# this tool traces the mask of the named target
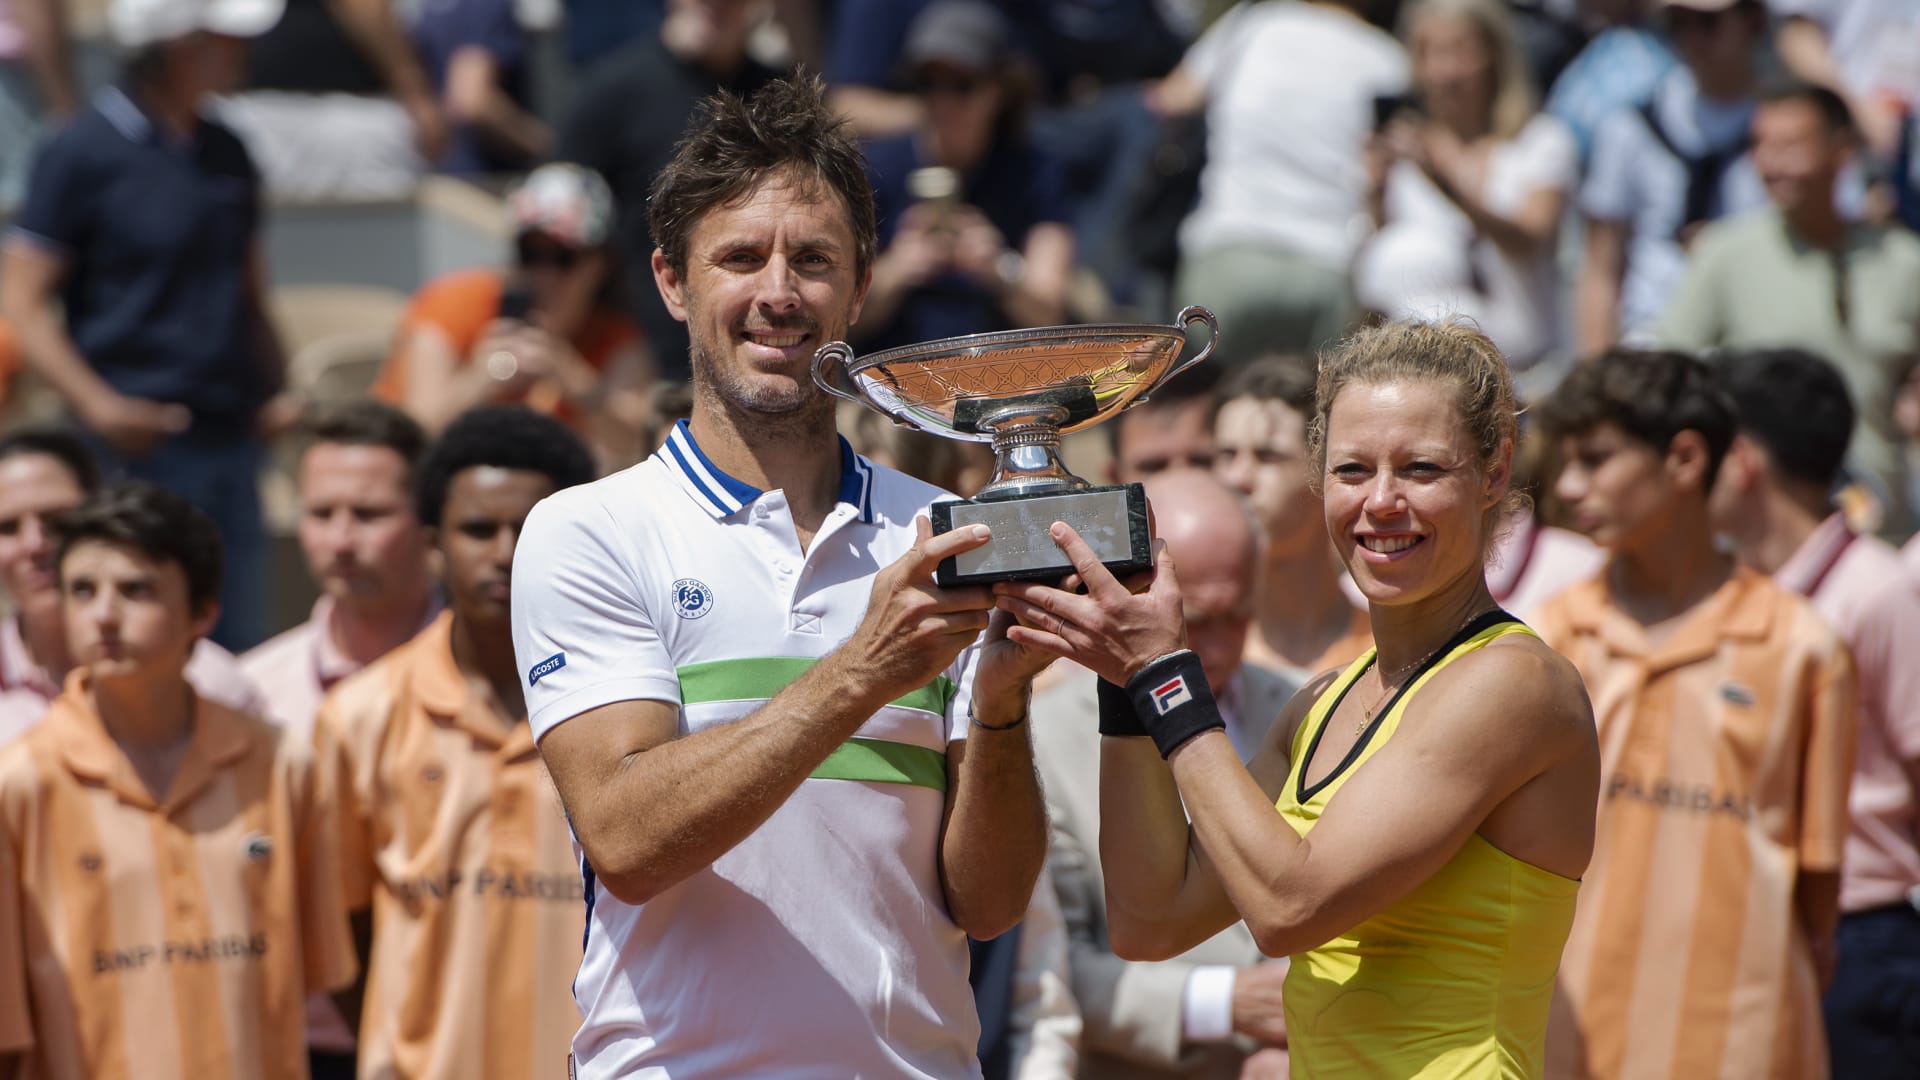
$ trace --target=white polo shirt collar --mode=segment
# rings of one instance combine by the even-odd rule
[[[746,508],[766,493],[753,485],[729,475],[706,456],[692,436],[688,422],[684,419],[677,422],[656,456],[694,500],[716,518],[729,516]],[[874,524],[872,466],[857,454],[844,437],[837,437],[841,455],[841,476],[837,500],[852,507],[861,523]]]

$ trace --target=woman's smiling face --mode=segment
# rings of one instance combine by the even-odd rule
[[[1326,421],[1325,512],[1329,532],[1358,589],[1374,604],[1410,603],[1432,594],[1465,575],[1483,572],[1490,510],[1505,495],[1510,448],[1504,448],[1491,476],[1445,384],[1418,379],[1347,385],[1333,401]]]

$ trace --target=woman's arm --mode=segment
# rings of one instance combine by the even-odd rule
[[[1589,219],[1582,262],[1576,284],[1576,349],[1580,357],[1596,357],[1618,341],[1619,306],[1630,226],[1627,222]]]
[[[1204,851],[1191,843],[1191,832],[1172,771],[1147,738],[1106,737],[1102,739],[1100,841],[1110,943],[1116,954],[1129,959],[1168,959],[1187,951],[1241,918]],[[1258,787],[1264,808],[1271,812],[1289,773],[1290,734],[1332,679],[1318,679],[1297,693],[1269,729],[1262,745],[1245,769]]]
[[[1510,795],[1578,751],[1577,717],[1566,707],[1563,678],[1541,654],[1547,650],[1532,643],[1487,646],[1440,671],[1424,686],[1392,740],[1349,777],[1306,837],[1299,837],[1279,816],[1252,806],[1251,779],[1230,769],[1232,749],[1223,733],[1197,738],[1172,754],[1171,766],[1194,823],[1195,841],[1209,856],[1223,885],[1265,954],[1278,957],[1313,948],[1375,915],[1436,874]]]
[[[1487,206],[1480,193],[1444,185],[1441,189],[1467,216],[1476,230],[1504,253],[1515,259],[1532,259],[1552,250],[1561,218],[1568,201],[1566,192],[1549,188],[1537,189],[1526,196],[1515,215],[1507,217]]]
[[[1467,216],[1476,231],[1513,259],[1530,259],[1552,250],[1568,199],[1568,191],[1547,186],[1530,192],[1511,216],[1494,209],[1486,201],[1486,169],[1472,167],[1464,143],[1429,123],[1402,136],[1397,145],[1407,149],[1406,154],[1444,196]]]
[[[1544,646],[1527,641],[1490,646],[1436,673],[1409,709],[1409,722],[1348,781],[1304,839],[1274,811],[1271,797],[1240,763],[1223,729],[1215,727],[1173,748],[1168,759],[1172,783],[1154,779],[1152,742],[1132,738],[1110,773],[1103,746],[1103,859],[1131,847],[1133,876],[1117,880],[1108,867],[1110,910],[1119,891],[1133,916],[1163,925],[1217,911],[1206,878],[1214,876],[1266,955],[1279,956],[1315,947],[1377,913],[1438,871],[1505,800],[1529,781],[1590,745],[1591,723],[1576,676]],[[1173,562],[1161,547],[1151,588],[1137,596],[1119,586],[1077,534],[1056,524],[1056,538],[1089,588],[1084,596],[1026,582],[996,585],[1001,603],[1021,620],[1009,638],[1069,657],[1118,683],[1131,678],[1176,642],[1181,601]],[[1106,793],[1110,778],[1130,784],[1138,809],[1130,814]],[[1182,801],[1193,828],[1184,849],[1177,840],[1174,815]],[[1104,815],[1110,803],[1119,814],[1111,831]]]

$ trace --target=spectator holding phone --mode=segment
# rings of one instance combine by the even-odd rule
[[[1007,20],[984,0],[938,0],[913,20],[904,50],[912,84],[925,106],[923,122],[912,132],[865,146],[879,221],[881,250],[873,268],[873,283],[853,333],[870,347],[887,347],[955,335],[1063,322],[1074,259],[1074,236],[1067,223],[1065,174],[1059,162],[1028,140],[1024,122],[1030,86],[1013,53]]]
[[[595,172],[577,165],[558,163],[537,168],[508,199],[517,230],[515,262],[509,268],[456,271],[428,283],[413,300],[373,393],[405,409],[434,433],[464,411],[483,403],[520,403],[572,423],[592,444],[604,466],[631,461],[647,448],[628,445],[647,413],[655,370],[650,353],[631,319],[620,309],[616,260],[609,246],[613,211],[609,188]]]
[[[1465,314],[1500,347],[1516,374],[1532,368],[1557,346],[1554,249],[1559,223],[1578,177],[1577,149],[1564,124],[1539,112],[1511,15],[1497,0],[1423,0],[1408,11],[1405,29],[1417,98],[1378,98],[1378,131],[1369,148],[1370,208],[1378,230],[1356,263],[1356,290],[1362,304],[1396,319]]]

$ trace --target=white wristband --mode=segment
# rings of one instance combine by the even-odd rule
[[[1182,1032],[1186,1042],[1216,1042],[1228,1040],[1233,1035],[1232,1014],[1233,995],[1237,971],[1234,967],[1225,965],[1204,965],[1195,967],[1189,974],[1182,992]]]

